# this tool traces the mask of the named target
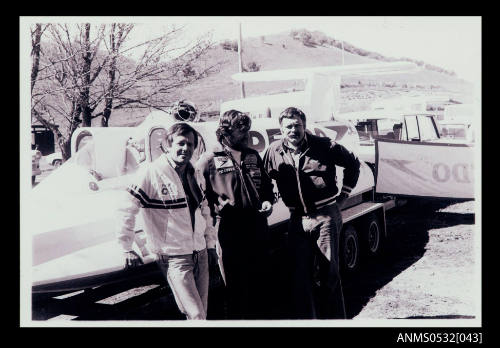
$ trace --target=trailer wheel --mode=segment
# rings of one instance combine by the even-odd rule
[[[340,259],[342,267],[345,271],[349,272],[353,272],[358,269],[360,261],[360,248],[358,234],[355,228],[351,225],[347,225],[344,229],[342,238]]]
[[[383,247],[384,241],[383,229],[382,228],[379,219],[375,213],[373,213],[368,216],[363,225],[364,235],[364,243],[368,252],[369,256],[375,256],[380,254]]]

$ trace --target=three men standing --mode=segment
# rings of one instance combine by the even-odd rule
[[[293,319],[345,318],[345,309],[339,270],[339,241],[342,225],[341,209],[348,195],[356,185],[359,175],[360,162],[354,154],[336,142],[306,133],[306,117],[301,110],[289,106],[279,117],[282,139],[270,145],[262,160],[258,152],[248,147],[251,120],[249,116],[236,110],[229,110],[221,116],[216,134],[219,145],[211,151],[205,152],[193,168],[189,162],[198,142],[198,133],[186,123],[175,123],[167,132],[166,153],[140,171],[135,182],[128,190],[130,194],[119,208],[120,223],[119,240],[126,254],[127,265],[132,266],[143,261],[131,250],[134,237],[135,214],[143,207],[144,226],[151,251],[159,256],[158,262],[171,287],[180,310],[190,319],[206,319],[208,291],[208,258],[217,263],[215,248],[217,233],[221,249],[221,259],[225,277],[228,306],[228,319],[264,319],[268,309],[264,306],[267,295],[265,285],[268,229],[267,218],[272,212],[274,197],[272,179],[276,181],[281,197],[291,213],[288,231],[292,268],[292,285]],[[315,294],[315,258],[319,264],[320,286],[319,302]],[[336,177],[336,166],[344,168],[343,186],[339,195]]]
[[[276,181],[281,197],[291,213],[288,232],[292,266],[292,299],[295,319],[334,318],[345,318],[345,309],[339,270],[339,241],[342,225],[341,209],[348,195],[356,185],[359,175],[360,162],[355,155],[344,147],[328,138],[323,138],[306,133],[306,116],[300,109],[289,107],[280,114],[279,121],[282,135],[282,139],[271,144],[264,155],[264,166],[270,177]],[[319,263],[320,287],[320,304],[315,300],[314,289],[315,257]],[[344,168],[344,177],[341,192],[337,197],[336,165]]]

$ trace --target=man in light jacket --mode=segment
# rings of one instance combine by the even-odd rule
[[[176,123],[167,130],[164,146],[165,152],[153,162],[139,170],[134,181],[127,190],[131,194],[118,206],[118,240],[124,251],[126,267],[133,267],[142,263],[141,258],[132,250],[136,216],[141,210],[148,248],[157,255],[157,262],[173,293],[178,306],[188,319],[206,319],[209,278],[208,259],[216,258],[210,262],[216,262],[217,255],[215,251],[216,232],[211,223],[205,224],[204,213],[210,220],[210,213],[202,192],[196,180],[190,160],[198,143],[197,132],[186,123]]]

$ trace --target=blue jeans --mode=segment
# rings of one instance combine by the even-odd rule
[[[209,279],[208,259],[207,248],[187,255],[159,255],[158,264],[163,274],[166,278],[174,296],[180,311],[186,315],[187,319],[198,320],[206,320],[207,310]]]
[[[345,318],[345,312],[344,301],[339,270],[339,242],[342,225],[341,213],[336,203],[324,207],[311,214],[302,216],[292,213],[290,218],[289,229],[289,247],[293,262],[292,275],[292,295],[295,319],[336,318]],[[316,265],[319,265],[319,274],[320,286],[317,292],[315,288],[315,279]]]

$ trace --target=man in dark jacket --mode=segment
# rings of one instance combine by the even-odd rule
[[[225,275],[228,305],[228,319],[256,319],[264,317],[263,299],[266,291],[264,282],[267,230],[267,217],[271,214],[274,197],[272,182],[263,167],[263,163],[257,151],[248,147],[249,133],[251,121],[248,115],[235,110],[229,110],[221,116],[216,134],[219,144],[213,151],[207,151],[200,159],[195,166],[198,178],[204,190],[213,217],[219,219],[218,238],[222,253],[222,263]]]
[[[276,181],[281,197],[291,213],[289,228],[289,245],[292,258],[292,296],[294,308],[294,318],[299,319],[330,318],[345,318],[345,309],[339,271],[339,239],[342,226],[342,219],[340,209],[357,182],[359,175],[360,162],[355,155],[344,147],[328,138],[323,138],[306,133],[306,117],[302,111],[290,106],[280,114],[279,121],[283,138],[279,141],[272,143],[264,155],[264,165],[270,177]],[[320,290],[319,301],[315,300],[314,289],[315,257],[319,264]],[[344,168],[343,186],[339,195],[336,178],[336,165]]]

